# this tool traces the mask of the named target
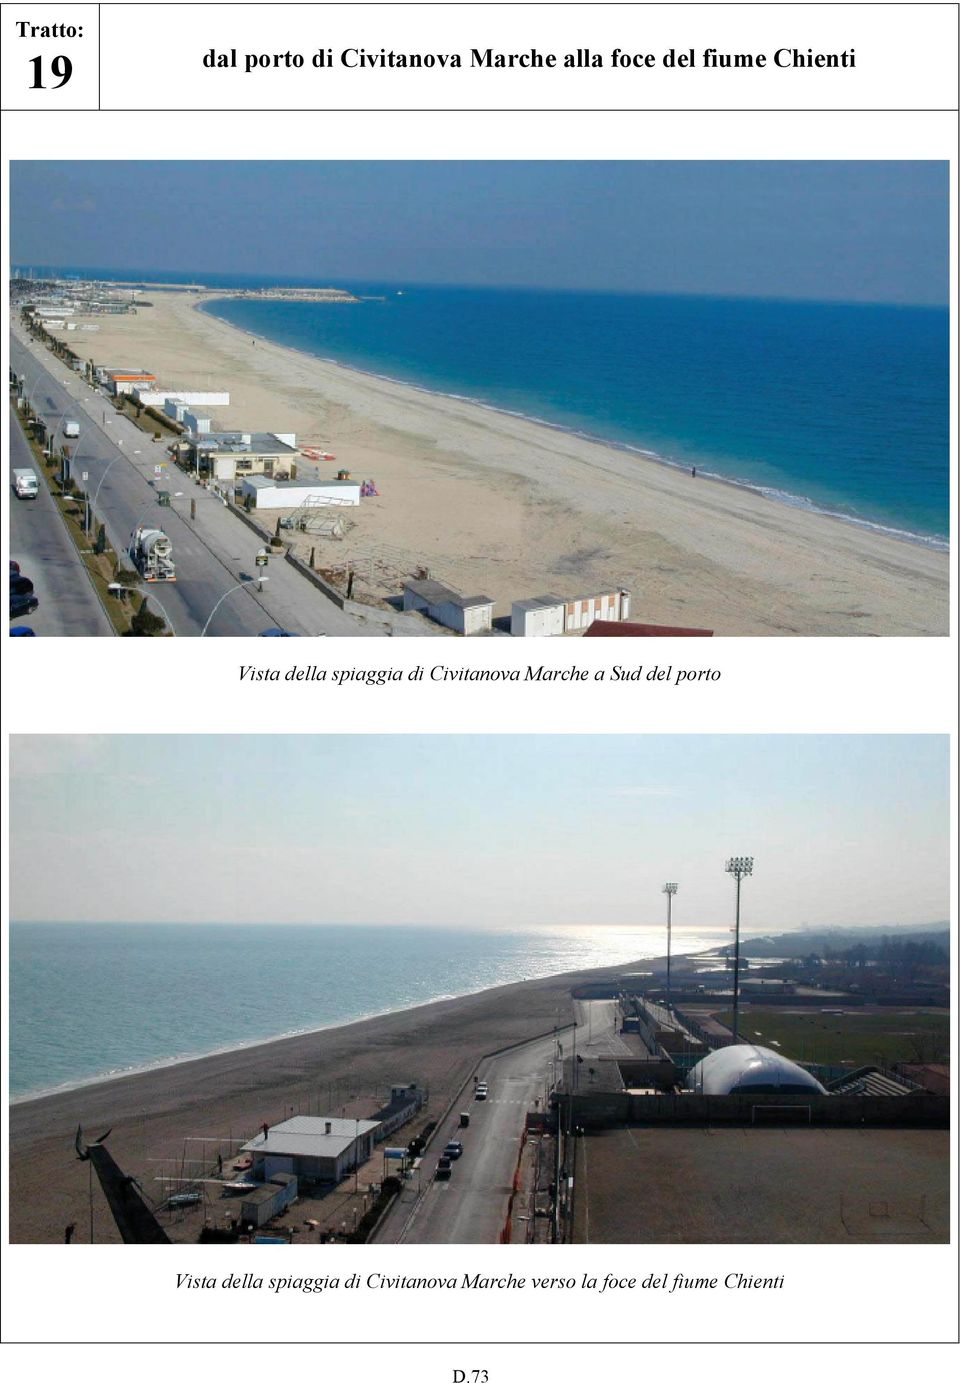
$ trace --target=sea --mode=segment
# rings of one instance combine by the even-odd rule
[[[720,298],[338,282],[365,300],[345,305],[228,299],[209,301],[204,309],[250,334],[364,371],[531,419],[684,469],[752,488],[785,505],[820,511],[937,547],[946,547],[949,529],[949,313],[943,308]],[[239,288],[301,285],[301,278],[114,270],[82,270],[83,276]]]
[[[664,928],[581,927],[526,931],[396,926],[43,922],[10,924],[10,1096],[15,1101],[281,1037],[330,1027],[500,985],[585,968],[630,963],[664,953]],[[730,941],[728,929],[688,931],[674,928],[674,951],[691,953]]]

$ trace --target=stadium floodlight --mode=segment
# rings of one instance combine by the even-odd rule
[[[665,883],[662,892],[667,895],[667,959],[666,982],[666,1000],[668,1011],[671,1007],[671,951],[672,915],[672,899],[678,889],[678,883]]]
[[[740,898],[741,882],[743,878],[751,876],[753,871],[753,857],[729,857],[724,870],[734,876],[736,881],[736,905],[733,994],[733,1043],[739,1042],[739,981],[740,959]]]

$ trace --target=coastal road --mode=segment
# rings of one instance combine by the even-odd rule
[[[366,618],[339,609],[283,560],[272,557],[262,591],[246,584],[230,591],[244,578],[256,575],[255,556],[261,541],[212,494],[171,465],[164,448],[125,417],[118,416],[107,398],[68,369],[43,347],[11,335],[11,365],[24,379],[28,399],[53,431],[55,446],[62,444],[61,422],[67,417],[80,421],[80,436],[72,445],[72,472],[79,485],[83,471],[89,476],[85,485],[92,497],[99,491],[97,510],[113,549],[122,553],[140,522],[161,525],[173,543],[178,581],[144,587],[177,635],[199,635],[222,597],[226,597],[209,624],[208,636],[252,636],[276,626],[300,635],[364,636],[407,632],[407,623],[371,610]],[[160,487],[172,492],[172,506],[160,509],[155,495]],[[91,632],[71,625],[62,632]]]
[[[526,1115],[539,1099],[541,1107],[552,1075],[556,1041],[552,1035],[485,1061],[479,1075],[490,1084],[487,1101],[475,1101],[471,1089],[465,1092],[462,1107],[472,1115],[469,1129],[458,1128],[458,1110],[434,1136],[421,1167],[422,1179],[419,1188],[416,1176],[393,1206],[376,1238],[376,1243],[496,1244],[506,1216]],[[454,1163],[451,1180],[440,1183],[432,1179],[443,1146],[452,1137],[464,1142],[464,1155]]]
[[[637,1057],[637,1049],[625,1040],[619,1031],[619,1013],[616,999],[603,1000],[575,1001],[574,1008],[577,1030],[576,1051],[585,1058],[589,1055],[612,1057]]]
[[[559,1074],[556,1037],[551,1035],[487,1060],[480,1068],[480,1077],[490,1085],[487,1101],[476,1101],[468,1088],[462,1103],[434,1136],[421,1164],[419,1180],[415,1175],[389,1213],[376,1237],[376,1243],[482,1244],[498,1242],[506,1217],[526,1114],[542,1107]],[[616,1001],[610,1000],[576,1002],[576,1051],[583,1056],[637,1056],[637,1051],[620,1037]],[[437,1160],[447,1140],[456,1138],[463,1142],[464,1154],[454,1162],[450,1181],[433,1180]],[[571,1029],[558,1033],[564,1056],[569,1057],[574,1047]],[[462,1130],[457,1126],[460,1107],[471,1113],[470,1127]]]
[[[32,615],[16,617],[13,623],[27,625],[41,636],[85,635],[90,636],[110,636],[113,631],[44,481],[40,478],[39,495],[34,501],[17,500],[10,488],[10,557],[20,564],[22,574],[32,579],[40,605]],[[38,471],[35,458],[12,411],[10,421],[10,469],[27,468]]]

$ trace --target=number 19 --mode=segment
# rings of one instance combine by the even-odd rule
[[[58,89],[66,84],[72,73],[72,62],[67,56],[57,56],[50,61],[50,71],[52,76],[60,79],[53,89]],[[34,70],[34,79],[30,89],[45,89],[42,79],[42,56],[38,56],[30,60]]]

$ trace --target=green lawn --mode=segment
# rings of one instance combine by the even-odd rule
[[[751,1004],[741,1008],[740,1030],[741,1038],[778,1049],[792,1059],[832,1065],[849,1062],[856,1066],[871,1064],[889,1065],[899,1061],[941,1060],[949,1050],[949,1019],[947,1014],[923,1009],[893,1008],[865,1013],[855,1008],[844,1010],[843,1015],[822,1013],[817,1009],[799,1012],[784,1012]],[[732,1011],[715,1015],[728,1026],[732,1023]],[[825,1006],[843,1009],[840,1001]]]

